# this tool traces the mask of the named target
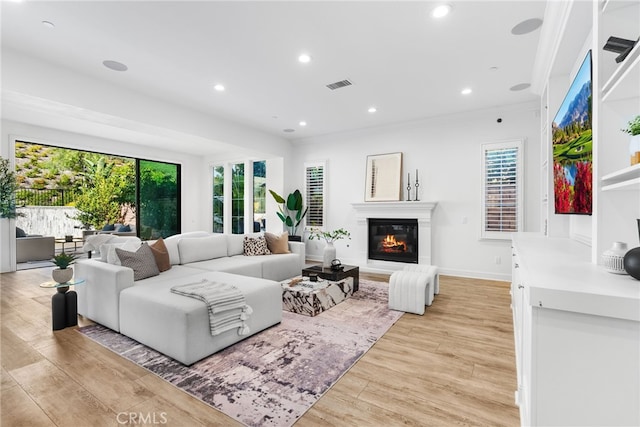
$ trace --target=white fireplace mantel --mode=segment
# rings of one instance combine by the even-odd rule
[[[358,258],[358,264],[385,270],[396,270],[407,264],[382,261],[368,260],[368,233],[367,224],[369,218],[406,219],[418,219],[418,264],[430,265],[432,249],[431,226],[432,213],[438,202],[408,201],[400,201],[398,202],[373,202],[351,203],[356,213],[357,226]]]

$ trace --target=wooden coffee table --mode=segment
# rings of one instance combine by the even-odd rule
[[[282,297],[283,310],[313,317],[349,298],[353,293],[353,277],[348,277],[339,281],[331,281],[324,279],[319,279],[318,282],[310,282],[308,277],[298,277],[281,282],[283,292]]]
[[[359,287],[359,267],[351,265],[342,265],[343,269],[341,270],[333,270],[330,268],[324,268],[320,265],[316,265],[312,266],[306,267],[302,270],[302,276],[307,276],[311,273],[317,274],[320,278],[332,281],[339,281],[351,276],[353,279],[354,292],[358,291]]]

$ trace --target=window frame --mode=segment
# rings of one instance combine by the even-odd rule
[[[313,162],[304,162],[304,187],[305,203],[306,207],[310,209],[311,207],[309,202],[310,200],[308,189],[308,170],[312,168],[322,168],[322,213],[321,215],[322,225],[310,225],[308,222],[310,216],[309,212],[304,220],[304,226],[305,230],[312,228],[316,228],[323,229],[326,225],[327,200],[326,196],[327,192],[327,161],[315,161]]]
[[[481,144],[481,207],[480,240],[510,240],[512,233],[523,231],[524,217],[524,197],[523,193],[524,185],[524,164],[525,146],[523,138],[505,141],[485,143]],[[491,151],[505,150],[508,149],[517,149],[516,166],[516,230],[492,231],[486,229],[488,200],[487,199],[487,187],[488,175],[486,157],[486,152]]]

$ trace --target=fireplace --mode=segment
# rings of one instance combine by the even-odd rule
[[[405,262],[386,261],[370,258],[369,246],[370,236],[369,221],[377,219],[396,219],[417,221],[417,234],[420,238],[416,240],[417,247],[416,254],[418,258],[417,264],[432,265],[432,214],[438,202],[412,201],[399,201],[397,202],[370,202],[352,203],[357,223],[356,231],[352,233],[356,249],[356,256],[351,263],[363,266],[373,271],[377,271],[386,273],[401,269],[405,266]]]
[[[412,263],[418,263],[418,219],[402,219],[368,218],[368,258],[372,260]]]

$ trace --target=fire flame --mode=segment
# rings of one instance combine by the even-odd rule
[[[407,250],[405,241],[397,240],[394,235],[388,235],[381,241],[382,247],[384,252],[403,252]]]

